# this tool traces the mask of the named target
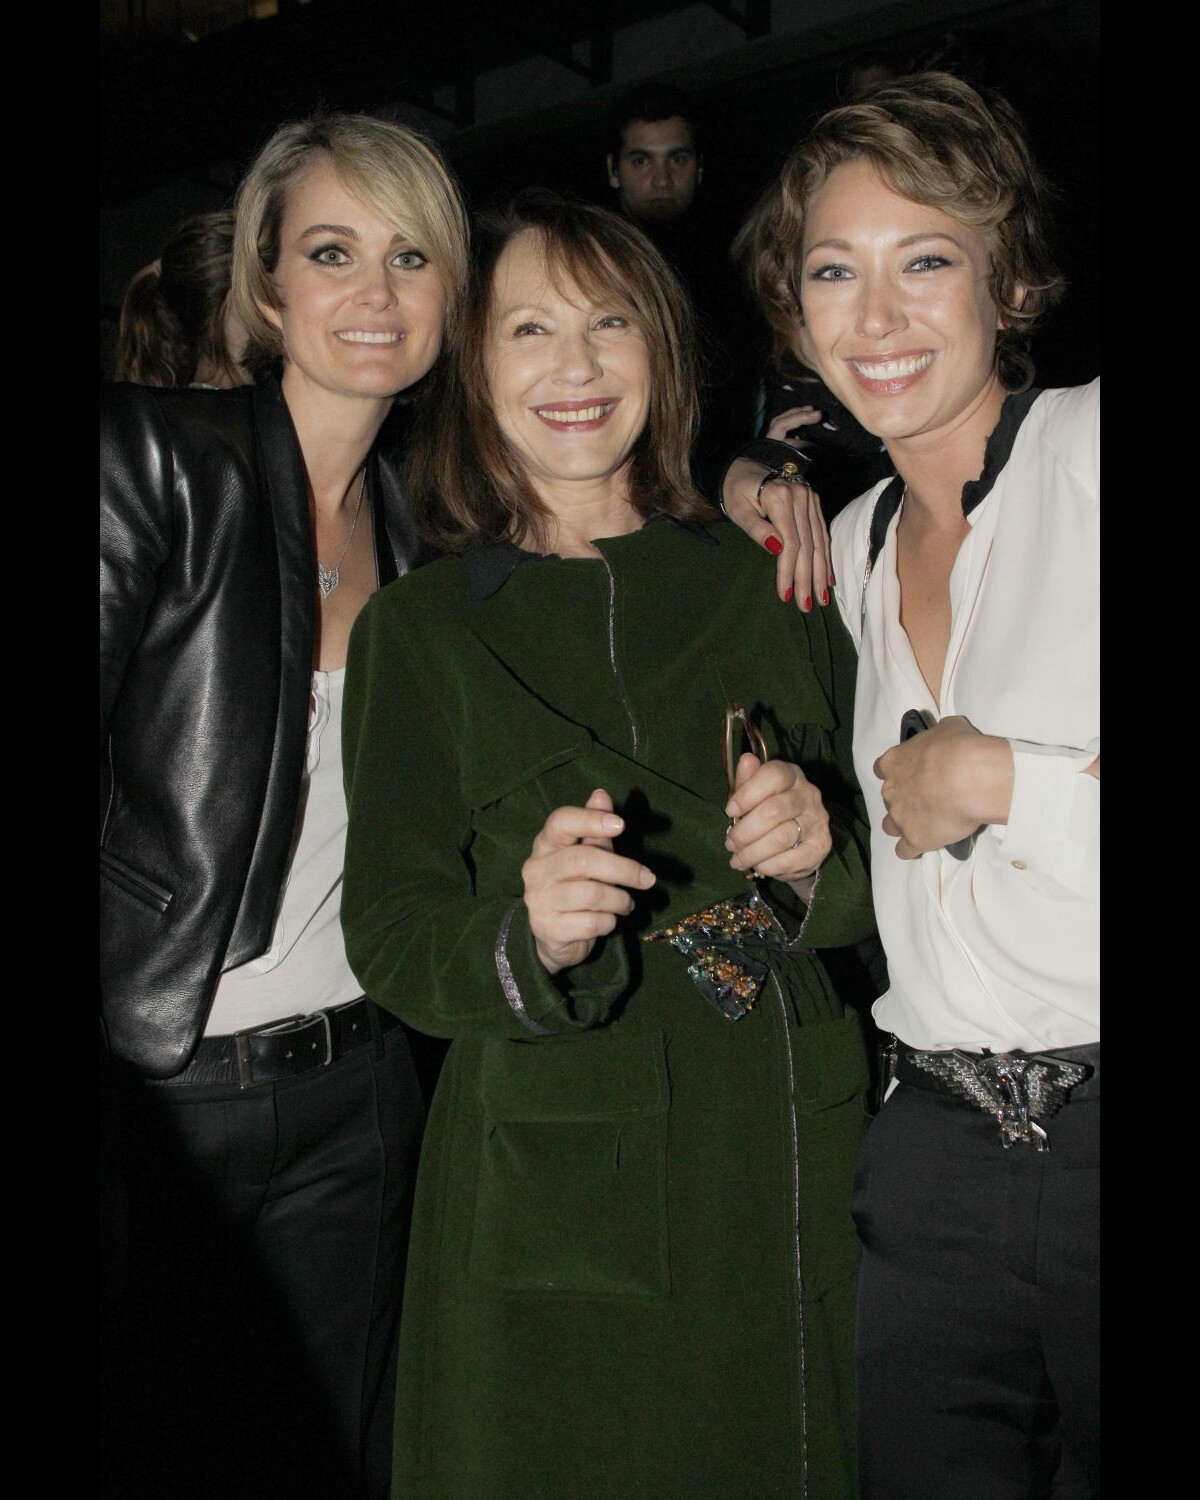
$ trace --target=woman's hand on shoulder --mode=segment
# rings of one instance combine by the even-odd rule
[[[776,558],[778,596],[786,603],[794,601],[803,612],[810,612],[814,604],[828,605],[833,580],[828,532],[816,491],[806,484],[774,480],[764,484],[765,466],[752,460],[739,457],[728,468],[722,485],[721,506],[728,518]],[[808,406],[781,413],[769,427],[765,436],[780,439],[799,425],[819,421],[821,413]]]
[[[737,763],[735,793],[726,806],[726,813],[732,820],[725,840],[733,868],[801,885],[809,881],[833,847],[829,821],[819,789],[808,781],[800,767],[777,759],[763,763],[747,752]]]
[[[602,789],[595,790],[583,808],[568,806],[555,808],[534,840],[532,851],[522,869],[525,902],[539,957],[550,975],[585,961],[598,938],[614,931],[618,918],[629,915],[635,907],[628,889],[647,890],[655,883],[653,872],[637,861],[614,853],[611,839],[624,829],[624,820],[614,813],[611,797]]]

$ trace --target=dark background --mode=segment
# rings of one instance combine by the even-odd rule
[[[608,111],[625,86],[651,76],[688,88],[700,109],[706,164],[696,231],[727,240],[812,117],[844,97],[854,66],[880,60],[900,70],[933,64],[1005,93],[1025,119],[1037,156],[1057,189],[1056,247],[1071,290],[1035,348],[1040,385],[1074,384],[1099,374],[1099,12],[1096,0],[1018,0],[992,5],[969,0],[918,0],[892,5],[866,0],[715,0],[709,7],[631,0],[605,6],[574,0],[542,5],[474,0],[419,5],[386,0],[277,0],[268,18],[219,27],[191,42],[180,31],[180,16],[204,7],[112,0],[101,6],[101,309],[115,310],[127,280],[185,214],[226,205],[249,158],[277,123],[323,106],[378,113],[433,132],[477,207],[530,185],[550,186],[601,202],[613,200],[604,176]],[[573,86],[573,97],[546,103],[546,90],[532,87],[503,118],[488,118],[487,72],[550,58]],[[679,66],[669,47],[670,28],[711,12],[739,25],[725,53]],[[663,31],[632,60],[618,28],[657,17]]]

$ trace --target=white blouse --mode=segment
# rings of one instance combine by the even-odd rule
[[[1100,782],[1083,772],[1099,752],[1099,380],[1086,387],[1044,392],[1031,404],[991,489],[968,516],[970,527],[950,576],[952,624],[942,686],[940,716],[963,715],[982,733],[1009,738],[1014,750],[1015,780],[1009,821],[983,830],[966,862],[940,849],[905,862],[880,827],[885,812],[873,763],[898,740],[901,715],[915,707],[939,716],[900,622],[894,517],[866,587],[865,626],[859,628],[873,505],[887,481],[854,502],[833,521],[832,543],[839,609],[859,649],[853,756],[871,819],[874,900],[892,986],[873,1006],[877,1024],[913,1047],[1044,1051],[1099,1039],[1099,854]]]
[[[347,962],[340,924],[340,906],[347,823],[347,814],[342,777],[341,723],[345,667],[332,672],[313,672],[306,764],[291,855],[268,950],[260,956],[221,975],[204,1035],[223,1035],[337,1005],[361,996],[362,990]]]

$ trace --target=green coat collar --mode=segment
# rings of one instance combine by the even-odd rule
[[[518,565],[523,563],[540,561],[545,556],[554,557],[558,554],[541,554],[525,550],[508,540],[475,546],[464,554],[463,562],[466,573],[468,597],[473,603],[489,598],[501,589]],[[655,512],[647,518],[646,525],[668,522],[682,532],[710,546],[718,545],[716,539],[698,523],[674,518],[663,512]]]

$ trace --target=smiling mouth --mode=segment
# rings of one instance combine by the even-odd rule
[[[559,427],[595,426],[606,420],[617,404],[617,400],[609,400],[582,406],[561,406],[533,408],[535,415],[547,423]]]
[[[853,360],[848,361],[854,371],[862,380],[874,382],[888,382],[902,380],[922,372],[932,364],[934,357],[933,353],[926,352],[919,354],[875,361]]]
[[[403,333],[394,330],[388,331],[346,330],[336,332],[335,337],[342,341],[359,344],[380,345],[387,345],[399,343],[404,337]]]

